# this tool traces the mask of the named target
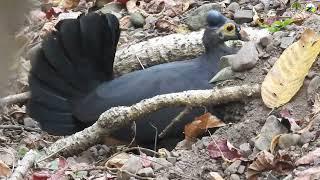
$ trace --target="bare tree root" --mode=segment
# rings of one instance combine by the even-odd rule
[[[217,105],[229,102],[242,100],[248,97],[256,97],[260,96],[260,85],[256,84],[254,85],[246,85],[222,88],[223,89],[207,90],[193,90],[176,93],[161,95],[156,96],[152,98],[143,100],[129,107],[125,106],[115,107],[106,111],[101,115],[96,123],[80,132],[78,132],[73,135],[57,141],[49,147],[46,151],[47,154],[51,154],[58,151],[64,146],[62,153],[67,156],[86,149],[100,141],[100,137],[108,135],[112,132],[122,127],[129,125],[131,121],[134,121],[145,115],[156,111],[163,108],[170,107],[187,106],[194,107],[208,105]]]
[[[184,60],[189,58],[193,58],[204,52],[204,48],[202,43],[203,29],[202,31],[187,33],[189,34],[173,34],[161,37],[152,38],[146,41],[135,44],[131,46],[122,48],[117,50],[115,58],[114,68],[114,72],[116,76],[122,75],[133,71],[143,69],[142,67],[148,67],[159,64],[166,63],[179,60]]]
[[[36,159],[36,157],[37,153],[35,151],[31,150],[24,156],[24,158],[20,161],[19,161],[18,165],[14,172],[10,177],[9,180],[20,180],[25,179],[26,175],[28,171],[33,165]]]

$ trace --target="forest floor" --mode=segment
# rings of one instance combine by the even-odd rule
[[[171,151],[160,149],[154,158],[142,148],[136,148],[140,154],[132,154],[123,147],[109,147],[103,144],[96,145],[81,153],[70,157],[47,158],[28,171],[24,179],[102,179],[206,179],[213,180],[228,179],[232,180],[245,179],[299,179],[303,180],[312,179],[320,179],[320,127],[320,61],[316,60],[305,79],[302,86],[298,92],[288,103],[274,110],[267,107],[261,98],[245,99],[241,102],[224,104],[224,126],[211,129],[187,148],[181,147],[181,143]],[[242,72],[236,72],[232,79],[216,83],[219,88],[236,85],[262,83],[269,71],[285,49],[298,40],[305,27],[320,32],[319,2],[314,2],[278,0],[271,1],[247,0],[215,2],[195,0],[129,1],[126,6],[120,3],[111,3],[105,0],[97,0],[96,4],[101,12],[112,12],[120,19],[121,33],[118,50],[149,39],[176,33],[186,33],[204,28],[205,24],[198,21],[214,6],[219,6],[224,14],[238,22],[243,26],[252,27],[253,31],[269,30],[271,34],[259,41],[258,60],[253,68]],[[0,121],[0,178],[15,170],[16,164],[31,148],[38,151],[49,146],[57,140],[64,137],[51,136],[39,129],[37,123],[27,116],[24,102],[6,107]],[[28,43],[20,61],[20,67],[17,79],[12,87],[17,93],[26,91],[28,87],[27,78],[27,71],[30,67],[29,62],[32,51],[58,20],[59,14],[66,9],[73,9],[67,11],[66,16],[76,16],[73,12],[83,12],[93,5],[92,1],[76,3],[61,1],[59,5],[42,2],[42,8],[32,11],[27,27],[23,31],[28,38]],[[260,27],[257,16],[272,28]],[[141,10],[130,14],[136,8]],[[286,24],[287,19],[294,21]]]

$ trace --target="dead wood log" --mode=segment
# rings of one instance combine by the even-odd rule
[[[126,47],[119,49],[116,53],[114,67],[114,71],[117,76],[131,72],[137,70],[142,69],[141,64],[145,67],[149,67],[155,65],[174,61],[181,60],[190,59],[195,57],[204,52],[204,48],[202,43],[203,29],[202,31],[187,33],[189,34],[173,34],[161,37],[158,37]]]
[[[29,150],[31,151],[27,152],[23,159],[20,161],[19,162],[17,167],[13,173],[10,177],[9,180],[19,180],[26,179],[26,175],[29,170],[34,164],[35,160],[36,160],[37,152],[33,150]]]

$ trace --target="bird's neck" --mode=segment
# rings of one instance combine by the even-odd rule
[[[214,75],[215,74],[219,71],[220,64],[219,62],[221,57],[227,55],[235,53],[233,49],[228,47],[223,44],[220,45],[213,47],[215,48],[206,49],[206,50],[201,59],[202,62],[201,62],[210,74],[210,75]]]

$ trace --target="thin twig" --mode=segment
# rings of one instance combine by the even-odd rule
[[[140,59],[137,55],[135,55],[139,63],[143,70],[144,68],[145,70],[145,68]]]
[[[152,123],[148,123],[155,129],[154,143],[154,151],[158,150],[157,149],[157,145],[158,135],[158,130],[156,126],[155,127]]]
[[[60,152],[67,147],[63,147],[57,151],[52,153],[45,157],[37,161],[36,163],[39,163],[48,159],[54,156]]]
[[[208,130],[208,132],[210,136],[210,137],[219,151],[223,160],[227,162],[229,162],[231,161],[227,159],[224,155],[222,151],[216,141],[212,136],[211,132]]]
[[[175,124],[179,122],[185,115],[189,113],[192,108],[191,107],[187,107],[177,115],[171,122],[159,135],[159,137],[160,139],[164,137],[167,133],[171,131]]]
[[[133,130],[133,137],[131,141],[127,147],[130,147],[135,141],[137,129],[136,123],[134,122],[133,121],[131,129],[132,127]]]

